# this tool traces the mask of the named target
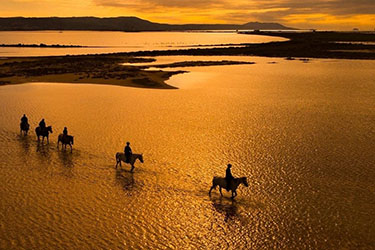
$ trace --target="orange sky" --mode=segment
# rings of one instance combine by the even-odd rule
[[[338,30],[350,30],[357,28],[364,30],[375,30],[375,0],[257,0],[79,0],[1,0],[0,17],[19,16],[35,17],[58,16],[96,16],[100,17],[127,16],[135,16],[155,22],[172,23],[245,23],[250,21],[271,22],[277,22],[289,26],[299,28],[333,29]]]

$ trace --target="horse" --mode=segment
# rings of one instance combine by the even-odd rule
[[[37,127],[35,130],[38,140],[39,143],[40,139],[40,136],[42,136],[42,142],[44,142],[44,137],[47,137],[47,143],[49,143],[49,133],[52,133],[52,126],[50,126],[46,127],[43,131],[40,127]]]
[[[30,127],[28,123],[21,122],[20,125],[20,132],[22,136],[22,131],[24,131],[24,136],[26,136],[28,134],[29,128]]]
[[[242,177],[240,178],[234,178],[232,182],[232,185],[229,190],[233,193],[232,194],[231,198],[233,199],[237,196],[237,192],[236,191],[238,187],[240,184],[244,184],[244,186],[248,187],[247,178],[248,177]],[[212,187],[210,188],[209,195],[211,195],[211,193],[212,189],[216,189],[216,186],[219,186],[220,189],[219,189],[221,196],[223,196],[222,192],[222,188],[227,188],[227,181],[225,178],[221,177],[217,177],[215,176],[212,181]]]
[[[57,148],[59,148],[59,144],[61,141],[62,145],[62,149],[64,145],[65,146],[65,150],[66,150],[66,146],[69,145],[71,149],[71,153],[72,151],[72,146],[74,143],[74,139],[73,141],[74,137],[73,136],[60,134],[58,137],[57,146]]]
[[[121,168],[122,164],[121,166],[121,161],[122,161],[131,165],[131,170],[129,171],[133,172],[134,168],[134,164],[138,158],[141,163],[145,162],[143,160],[143,154],[132,154],[130,158],[129,162],[126,162],[126,158],[125,154],[121,152],[117,152],[115,158],[116,156],[116,169],[119,163]]]

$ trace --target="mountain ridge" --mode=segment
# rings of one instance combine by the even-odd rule
[[[81,30],[104,31],[126,31],[130,32],[143,31],[172,31],[195,30],[241,30],[245,29],[250,30],[290,30],[295,28],[286,27],[278,23],[270,23],[250,22],[243,24],[166,24],[153,22],[132,16],[110,17],[105,17],[101,18],[97,17],[85,16],[87,17],[0,17],[0,31],[21,31],[44,30]]]

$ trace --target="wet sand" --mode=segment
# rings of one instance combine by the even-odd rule
[[[156,61],[152,58],[142,58],[134,57],[105,54],[103,55],[71,56],[47,57],[11,58],[5,59],[0,62],[0,85],[25,83],[30,82],[51,82],[74,83],[89,83],[148,88],[170,89],[176,88],[165,83],[171,76],[186,72],[180,70],[174,71],[149,70],[149,66],[134,66],[128,64],[135,63],[142,63]],[[224,65],[252,64],[250,62],[234,61],[222,60],[224,61],[192,61],[175,64],[171,64],[157,65],[158,68],[175,67],[207,66]]]
[[[30,82],[51,82],[74,83],[92,83],[149,88],[175,88],[166,84],[165,81],[169,79],[173,74],[181,73],[181,71],[166,72],[162,71],[146,71],[144,67],[137,67],[121,65],[121,63],[151,62],[155,59],[145,58],[138,58],[110,55],[88,55],[86,56],[70,56],[48,57],[10,58],[3,60],[0,64],[0,85],[25,83]]]

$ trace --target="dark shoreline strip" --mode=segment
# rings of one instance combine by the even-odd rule
[[[41,43],[42,44],[0,44],[0,47],[17,47],[38,48],[81,48],[86,47],[88,46],[74,45],[65,45],[55,44],[49,45]]]

